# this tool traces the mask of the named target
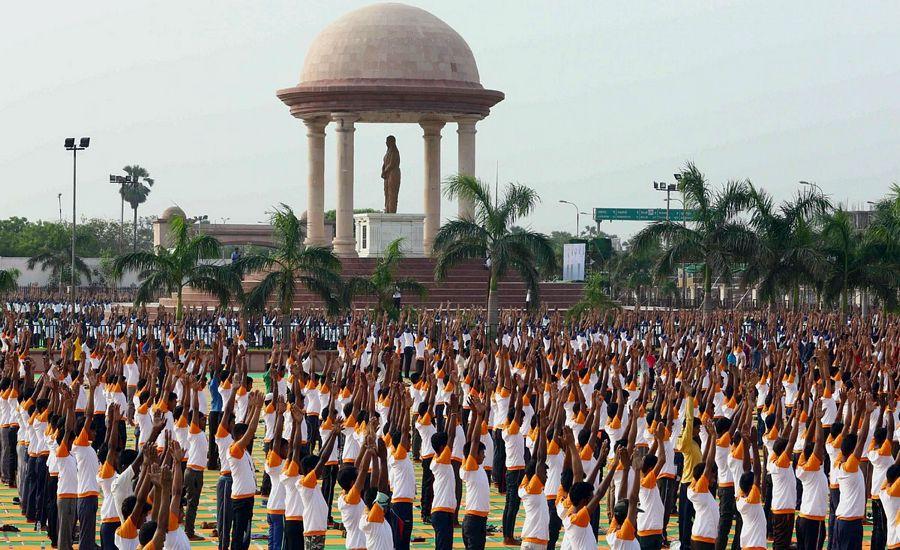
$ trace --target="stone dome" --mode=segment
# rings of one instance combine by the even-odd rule
[[[159,217],[159,220],[171,220],[174,216],[179,216],[186,219],[187,217],[184,211],[179,207],[173,205],[165,209]]]
[[[399,3],[381,3],[358,9],[344,15],[326,27],[313,41],[306,56],[299,83],[293,87],[278,90],[276,96],[290,108],[291,115],[303,119],[330,119],[333,114],[344,112],[357,114],[360,122],[416,122],[424,118],[446,120],[459,116],[486,117],[493,106],[504,99],[503,92],[483,88],[473,54],[465,40],[447,24],[425,10]]]
[[[419,8],[397,3],[382,3],[361,8],[346,14],[327,26],[314,40],[307,54],[301,76],[300,85],[332,85],[344,83],[402,84],[406,82],[418,85],[481,87],[477,66],[470,48],[463,38],[447,24],[432,14]]]

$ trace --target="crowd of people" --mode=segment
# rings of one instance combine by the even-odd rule
[[[211,342],[189,337],[179,323],[169,323],[161,336],[127,330],[95,339],[77,324],[55,338],[44,355],[30,353],[31,335],[8,313],[0,339],[4,360],[0,382],[0,480],[18,489],[18,504],[27,520],[45,529],[54,548],[117,549],[187,548],[200,538],[196,522],[204,476],[216,476],[216,537],[220,548],[249,548],[257,498],[265,501],[269,549],[323,549],[330,530],[341,528],[347,549],[409,549],[414,526],[430,525],[436,550],[451,549],[457,532],[468,549],[483,549],[496,528],[505,545],[531,549],[743,548],[861,549],[865,523],[871,523],[870,549],[900,547],[900,464],[897,397],[900,374],[900,318],[881,313],[865,316],[818,312],[612,312],[573,319],[557,313],[504,312],[497,327],[487,327],[480,312],[441,311],[394,320],[362,312],[352,315],[334,351],[321,350],[316,335],[294,327],[274,336],[262,380],[251,378],[247,337],[219,332]],[[265,461],[258,465],[251,456],[255,445],[262,445]],[[504,495],[503,510],[493,509],[491,493]],[[500,528],[488,524],[491,516],[502,516]]]

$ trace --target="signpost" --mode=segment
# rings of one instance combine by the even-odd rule
[[[667,217],[666,209],[662,208],[594,208],[594,218],[595,222],[620,220],[627,221],[665,221]],[[670,209],[668,216],[669,220],[675,222],[692,221],[696,220],[697,214],[697,210],[692,210]]]

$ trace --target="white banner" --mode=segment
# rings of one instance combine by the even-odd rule
[[[579,281],[584,280],[585,268],[586,245],[583,243],[575,244],[564,244],[563,253],[563,281]]]

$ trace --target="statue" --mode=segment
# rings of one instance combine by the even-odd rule
[[[384,185],[385,205],[384,209],[385,213],[396,213],[401,178],[400,163],[400,156],[394,136],[390,135],[386,138],[387,151],[384,157],[381,176],[384,181]]]

